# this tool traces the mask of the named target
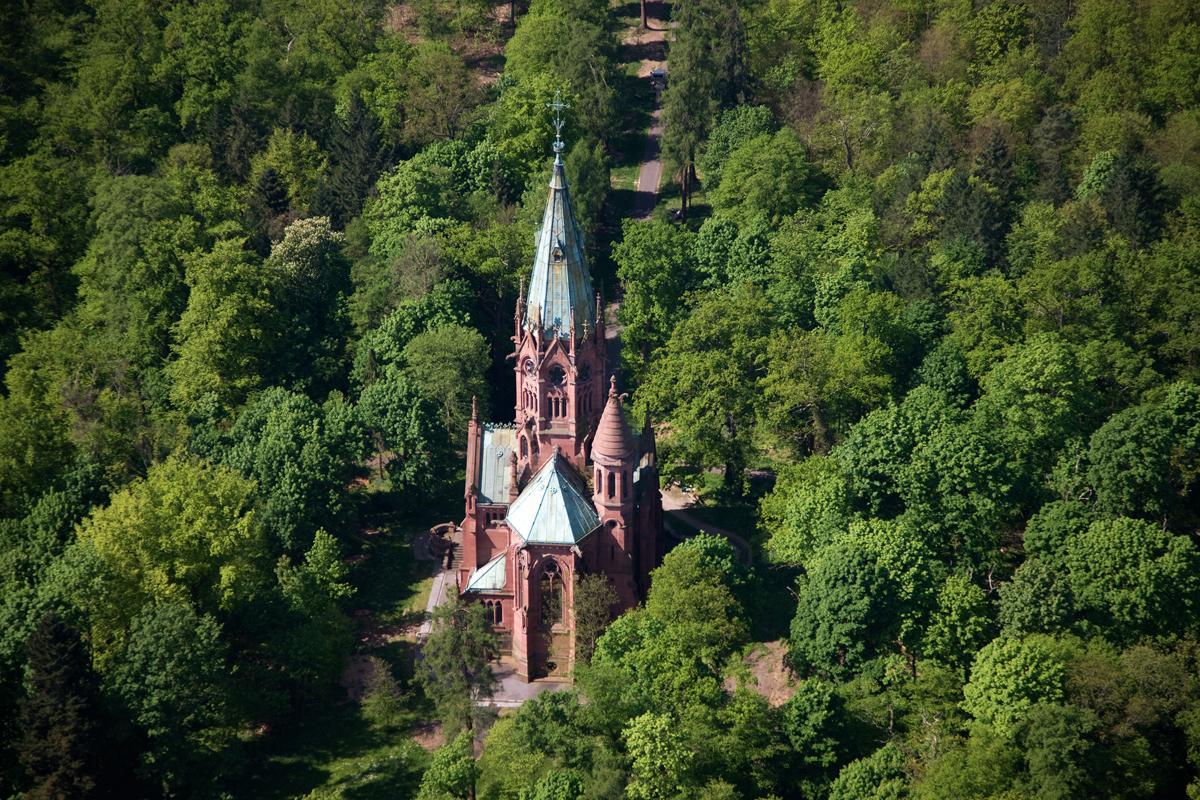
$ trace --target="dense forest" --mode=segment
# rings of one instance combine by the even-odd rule
[[[0,11],[0,796],[33,798],[402,797],[510,800],[1200,798],[1200,7],[1186,0],[682,0],[650,4],[653,25],[670,27],[661,111],[668,184],[651,219],[631,221],[620,171],[639,159],[654,98],[630,61],[626,37],[646,8],[594,0],[352,0],[19,0]],[[342,672],[361,646],[357,608],[400,614],[386,587],[404,579],[367,531],[401,541],[461,510],[463,440],[473,395],[485,415],[512,397],[511,318],[544,202],[555,91],[569,102],[566,169],[599,286],[616,302],[632,414],[655,425],[665,477],[699,491],[702,511],[753,544],[749,566],[722,536],[696,535],[669,551],[642,606],[613,620],[592,613],[573,686],[491,719],[472,701],[490,692],[493,646],[478,606],[446,606],[421,663],[399,648],[378,650],[365,696],[347,700]],[[772,657],[789,678],[781,697],[758,682]],[[412,737],[434,720],[445,738],[430,756]],[[362,757],[326,766],[347,729]]]

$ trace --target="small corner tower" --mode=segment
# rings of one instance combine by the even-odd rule
[[[622,607],[627,608],[636,605],[638,592],[637,587],[641,556],[636,533],[634,472],[638,465],[639,453],[637,443],[629,428],[621,400],[616,391],[616,378],[612,375],[607,400],[592,443],[591,456],[593,464],[593,503],[601,522],[601,534],[596,543],[597,561],[602,570],[612,578]]]

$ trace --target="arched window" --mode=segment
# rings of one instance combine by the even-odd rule
[[[615,473],[609,472],[607,476],[607,487],[606,494],[609,499],[615,496]]]
[[[528,453],[528,445],[526,437],[520,437],[520,453],[522,458],[527,457]]]
[[[499,625],[503,623],[503,605],[501,601],[496,601],[494,608],[495,624]]]
[[[597,467],[595,471],[595,480],[594,485],[598,491],[602,484],[602,478],[600,469]]]
[[[562,621],[563,610],[563,579],[558,563],[552,558],[548,558],[542,568],[540,584],[541,627],[548,629]]]
[[[621,486],[620,493],[621,499],[626,499],[628,492],[628,488],[629,480],[628,473],[622,471],[621,476]]]

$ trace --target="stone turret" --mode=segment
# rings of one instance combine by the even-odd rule
[[[593,465],[593,504],[601,519],[603,539],[596,548],[600,562],[613,581],[623,607],[632,607],[637,601],[636,576],[639,556],[635,532],[634,472],[639,458],[637,443],[629,427],[616,386],[616,378],[612,376],[607,400],[593,439],[591,454]]]

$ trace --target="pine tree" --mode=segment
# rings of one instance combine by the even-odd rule
[[[320,213],[329,216],[335,229],[339,230],[360,212],[363,201],[382,168],[383,158],[376,120],[359,98],[353,97],[344,118],[340,121],[331,143],[332,167],[328,179],[320,186],[316,205]]]
[[[32,783],[25,796],[34,800],[76,800],[100,796],[100,738],[102,734],[97,679],[78,631],[66,624],[55,614],[47,613],[27,641],[28,670],[26,680],[26,695],[18,705],[22,734],[18,755]]]

